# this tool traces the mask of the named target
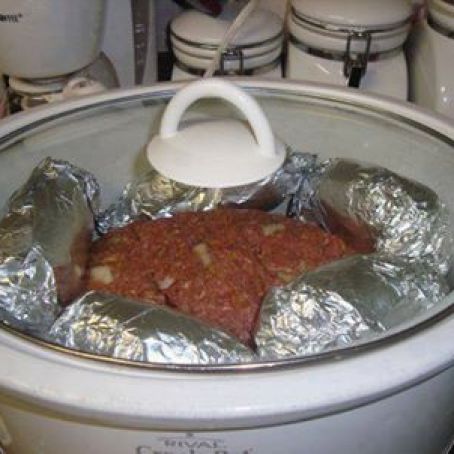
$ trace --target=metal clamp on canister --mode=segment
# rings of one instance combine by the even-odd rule
[[[232,25],[232,21],[237,13],[234,7],[229,15],[223,18],[215,18],[194,10],[185,11],[174,18],[170,25],[170,39],[173,53],[175,58],[172,73],[172,80],[185,80],[190,79],[194,76],[203,76],[208,69],[211,75],[256,75],[282,78],[281,58],[284,38],[284,26],[281,18],[270,11],[258,8],[250,13],[236,32],[236,36],[229,38],[229,42],[224,42],[227,31]]]
[[[348,81],[348,86],[350,87],[359,88],[361,81],[367,70],[371,44],[371,34],[367,32],[359,32],[353,31],[348,34],[346,49],[344,59],[344,74]],[[358,41],[364,41],[364,53],[356,53],[355,57],[352,56],[352,51],[351,49],[353,40]]]
[[[244,55],[242,49],[238,48],[228,48],[230,49],[225,49],[222,53],[220,60],[220,68],[219,66],[220,75],[226,75],[225,66],[225,61],[238,61],[238,66],[237,75],[244,75]]]

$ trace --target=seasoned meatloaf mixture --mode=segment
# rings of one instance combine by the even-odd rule
[[[89,264],[88,285],[89,289],[103,291],[154,303],[162,304],[166,302],[165,296],[160,292],[154,280],[151,268],[144,266],[140,252],[141,245],[133,224],[125,228],[108,233],[100,240],[95,242],[92,247]]]
[[[202,213],[180,213],[171,218],[152,221],[137,221],[124,228],[111,232],[95,242],[92,249],[87,284],[88,289],[107,292],[154,303],[169,305],[236,336],[246,343],[251,343],[252,333],[262,299],[270,286],[286,283],[307,270],[352,253],[341,239],[314,226],[281,216],[255,210],[220,209]]]

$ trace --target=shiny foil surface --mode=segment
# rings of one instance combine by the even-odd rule
[[[138,303],[116,296],[90,292],[66,309],[51,329],[49,339],[62,346],[90,353],[128,360],[172,364],[220,364],[252,361],[254,353],[234,338],[219,330],[209,327],[194,319],[163,306]]]
[[[304,200],[299,208],[302,214],[312,211],[313,216],[334,233],[344,234],[358,244],[365,245],[374,245],[378,252],[405,257],[411,260],[422,260],[444,273],[448,273],[453,245],[449,215],[445,206],[434,191],[419,183],[402,177],[384,168],[342,159],[335,159],[321,165],[321,172],[312,182],[312,187],[302,189],[302,196]]]
[[[451,250],[451,239],[447,211],[436,195],[426,187],[401,177],[385,169],[338,159],[317,165],[315,156],[290,152],[283,168],[260,183],[226,190],[191,188],[167,179],[153,171],[127,186],[120,200],[96,218],[99,233],[123,226],[143,216],[153,219],[170,216],[181,211],[205,211],[222,205],[271,210],[293,195],[290,214],[309,221],[316,221],[335,233],[345,234],[353,240],[376,245],[380,253],[355,256],[335,262],[307,273],[284,287],[274,288],[265,298],[257,325],[255,338],[259,358],[270,359],[315,354],[365,340],[405,322],[429,309],[448,293],[448,289],[442,273],[447,272]],[[230,335],[166,307],[136,302],[117,296],[91,292],[83,296],[83,276],[94,229],[94,218],[97,212],[99,191],[96,181],[92,175],[65,162],[47,158],[35,169],[26,184],[13,194],[0,221],[0,318],[6,324],[68,348],[109,357],[166,364],[217,364],[251,362],[258,356]],[[75,302],[62,312],[61,304]]]
[[[38,336],[45,335],[59,313],[55,280],[52,268],[44,256],[42,249],[38,246],[34,246],[22,257],[5,257],[0,265],[0,321],[10,326]]]
[[[83,275],[94,226],[93,209],[97,207],[98,185],[92,175],[66,162],[47,158],[36,167],[26,183],[11,196],[5,208],[3,217],[0,222],[0,315],[3,321],[26,331],[45,331],[53,321],[59,310],[58,301],[65,303],[71,301],[83,288]]]
[[[169,217],[178,212],[187,211],[206,211],[221,206],[270,210],[284,202],[287,197],[295,192],[308,169],[313,167],[316,159],[314,155],[288,151],[288,155],[284,164],[278,171],[266,178],[256,183],[239,187],[223,189],[203,188],[191,187],[164,177],[155,170],[151,170],[135,181],[126,186],[120,199],[97,218],[97,230],[104,233],[113,228],[122,227],[142,216],[154,219],[165,217]]]
[[[431,308],[448,293],[448,287],[444,277],[427,265],[419,262],[413,263],[398,257],[390,257],[380,254],[354,256],[329,264],[307,273],[287,286],[271,290],[263,302],[257,327],[255,339],[259,356],[264,359],[283,358],[296,355],[308,355],[346,346],[359,340],[363,340],[390,329]]]

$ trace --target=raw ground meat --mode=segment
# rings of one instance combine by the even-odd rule
[[[137,221],[124,228],[109,233],[93,244],[87,282],[87,288],[159,304],[167,304],[238,337],[245,343],[251,344],[254,325],[264,295],[271,286],[286,283],[304,272],[326,263],[354,253],[340,238],[326,233],[318,227],[295,220],[257,210],[220,209],[202,213],[180,213],[171,218],[152,221]]]
[[[141,244],[135,232],[135,226],[132,224],[122,229],[108,233],[100,240],[93,244],[90,257],[88,275],[88,289],[97,290],[158,304],[165,304],[165,297],[159,290],[154,280],[151,269],[143,266],[143,261],[140,252]]]

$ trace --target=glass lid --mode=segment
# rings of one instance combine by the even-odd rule
[[[365,162],[386,168],[403,177],[414,180],[432,189],[447,206],[452,226],[454,221],[453,179],[454,169],[454,129],[443,121],[402,104],[334,88],[322,88],[282,82],[238,81],[256,99],[268,118],[274,133],[294,151],[317,155],[320,162],[330,158],[338,158]],[[0,202],[3,207],[13,193],[25,182],[35,167],[47,157],[64,160],[93,174],[100,185],[102,210],[119,199],[124,186],[150,170],[146,154],[146,146],[159,129],[161,116],[168,102],[180,84],[161,84],[151,88],[119,91],[39,109],[12,117],[0,126]],[[93,360],[113,362],[131,366],[161,369],[205,371],[246,370],[259,370],[276,367],[300,366],[309,362],[351,355],[403,339],[429,327],[452,313],[453,297],[448,291],[448,297],[390,329],[326,351],[278,359],[259,359],[242,364],[198,365],[159,364],[119,359],[74,350],[34,337],[0,322],[0,329],[43,346]],[[194,104],[184,119],[190,122],[202,118],[230,117],[239,115],[231,105],[210,100],[202,100]],[[277,210],[286,213],[284,204]]]

